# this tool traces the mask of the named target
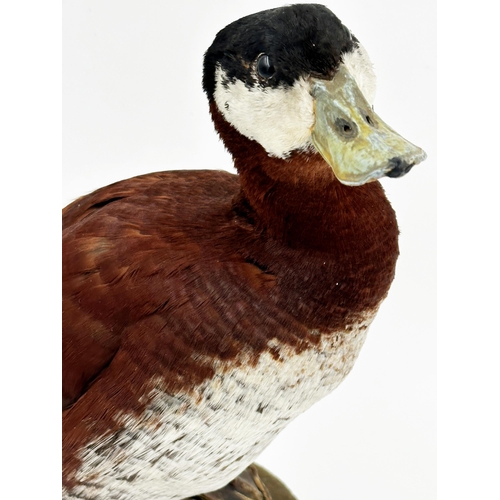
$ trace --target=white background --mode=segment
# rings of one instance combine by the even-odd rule
[[[375,110],[388,124],[427,152],[429,158],[402,179],[386,179],[382,182],[399,218],[401,254],[393,287],[370,331],[368,339],[351,374],[338,389],[292,423],[261,456],[259,462],[281,477],[300,500],[431,499],[436,497],[436,111],[436,25],[434,1],[346,0],[324,2],[363,43],[370,55],[379,79]],[[283,4],[271,1],[205,1],[63,0],[63,205],[103,185],[146,172],[171,169],[208,168],[231,169],[231,160],[213,130],[201,85],[202,57],[218,30],[239,17]]]

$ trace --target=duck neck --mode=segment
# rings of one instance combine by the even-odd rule
[[[331,252],[341,255],[362,245],[381,246],[392,240],[397,254],[397,226],[394,213],[379,183],[375,182],[356,187],[342,185],[335,177],[332,170],[318,153],[312,152],[296,152],[284,159],[269,156],[259,144],[243,136],[224,120],[214,102],[210,108],[215,126],[234,159],[234,163],[240,177],[241,191],[235,202],[235,210],[273,238],[289,247]]]

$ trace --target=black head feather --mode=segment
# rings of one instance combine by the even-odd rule
[[[208,98],[212,100],[215,89],[215,72],[217,65],[221,66],[230,81],[238,79],[250,86],[259,85],[276,87],[281,86],[291,86],[300,76],[313,75],[317,77],[331,78],[342,59],[342,54],[353,51],[358,45],[357,40],[333,13],[324,6],[316,4],[298,4],[264,11],[242,18],[232,23],[220,31],[205,55],[204,65],[203,86]],[[256,70],[258,57],[266,54],[275,70],[270,78],[262,78]]]

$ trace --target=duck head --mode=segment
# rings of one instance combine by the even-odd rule
[[[375,77],[370,59],[362,45],[331,11],[324,6],[312,4],[299,4],[269,10],[245,17],[229,25],[218,33],[212,45],[205,54],[203,84],[209,100],[226,121],[240,134],[259,144],[269,156],[286,160],[296,152],[318,152],[332,169],[338,180],[345,185],[361,185],[384,176],[397,177],[405,175],[412,167],[426,158],[424,151],[403,138],[384,122],[372,109],[375,92]],[[228,139],[223,135],[226,146],[236,156]]]

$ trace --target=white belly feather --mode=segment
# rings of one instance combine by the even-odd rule
[[[90,443],[82,454],[82,466],[76,478],[84,483],[75,487],[71,495],[66,492],[64,498],[139,500],[147,499],[180,500],[190,496],[219,489],[232,480],[254,461],[280,431],[294,418],[337,387],[350,371],[366,338],[367,328],[373,317],[371,313],[365,322],[353,326],[346,332],[324,336],[318,346],[297,354],[287,347],[279,346],[281,358],[278,362],[269,352],[262,353],[256,367],[243,363],[236,368],[229,368],[227,363],[220,362],[215,376],[198,387],[194,394],[169,395],[161,390],[161,380],[153,381],[152,398],[142,419],[129,415],[118,415],[117,420],[123,427],[118,433]]]

